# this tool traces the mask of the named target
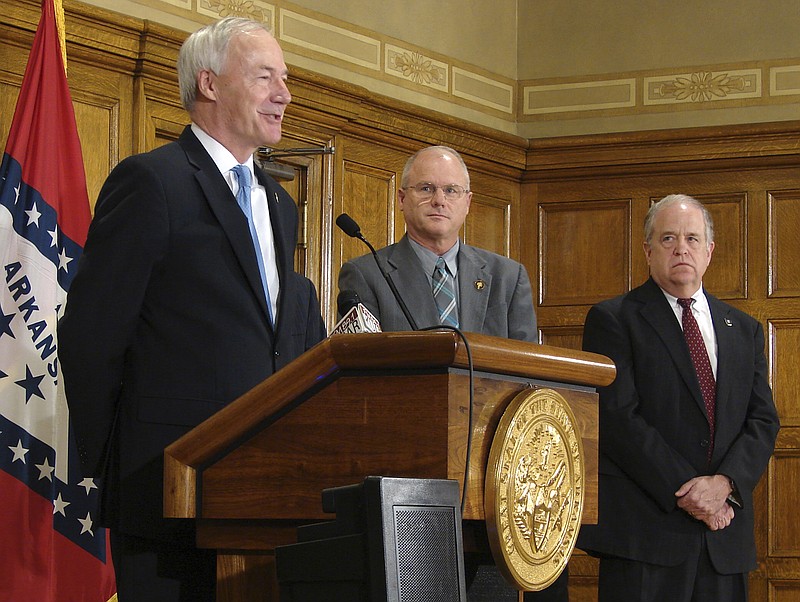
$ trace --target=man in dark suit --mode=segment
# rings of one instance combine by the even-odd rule
[[[326,334],[315,290],[310,281],[292,270],[298,218],[294,200],[252,161],[255,148],[279,141],[284,110],[291,99],[286,83],[287,70],[279,44],[263,25],[244,19],[228,18],[206,27],[189,37],[181,49],[178,65],[182,100],[193,121],[177,141],[148,153],[124,159],[111,173],[101,191],[83,255],[59,328],[60,356],[72,422],[83,466],[89,473],[106,477],[102,519],[110,529],[120,602],[139,600],[215,600],[214,550],[196,550],[192,523],[162,517],[163,451],[166,446],[323,339]]]
[[[650,269],[650,279],[624,296],[599,303],[590,310],[585,323],[583,349],[609,356],[616,364],[617,376],[613,384],[600,390],[599,524],[581,528],[577,546],[600,556],[599,601],[746,601],[748,572],[756,567],[752,494],[771,456],[780,425],[768,381],[762,325],[751,317],[706,293],[701,282],[715,247],[711,217],[701,203],[685,195],[670,195],[652,206],[646,219],[644,249]]]
[[[527,272],[520,263],[488,251],[467,245],[459,240],[459,232],[468,213],[472,195],[468,170],[459,153],[448,147],[434,146],[422,149],[408,159],[402,174],[398,202],[405,219],[407,233],[399,242],[379,250],[377,254],[404,300],[413,307],[413,319],[421,328],[443,324],[455,326],[461,330],[538,343],[538,335],[530,282]],[[380,322],[383,331],[410,330],[410,325],[371,255],[365,255],[345,263],[341,268],[338,285],[340,291],[350,290],[357,293],[361,302]],[[525,594],[525,600],[568,600],[568,576],[565,570],[555,583],[542,592]],[[515,599],[516,594],[495,571],[482,567],[478,581],[489,581],[488,587],[504,599]],[[440,269],[446,272],[445,278],[451,288],[449,312],[437,298],[437,273]]]

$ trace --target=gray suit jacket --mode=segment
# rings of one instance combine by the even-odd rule
[[[610,357],[616,363],[617,377],[611,385],[600,390],[599,524],[582,526],[577,545],[587,551],[665,566],[676,565],[700,548],[703,537],[715,569],[724,574],[748,572],[756,567],[753,527],[753,491],[766,467],[775,444],[779,423],[768,382],[763,330],[759,321],[707,294],[718,345],[716,430],[713,455],[708,465],[709,427],[700,389],[681,327],[660,288],[650,280],[626,295],[597,304],[589,311],[584,328],[584,349]],[[735,517],[727,528],[713,532],[677,507],[674,493],[690,478],[708,474],[724,474],[734,479],[743,507],[734,509]]]
[[[459,308],[460,330],[537,343],[538,337],[530,281],[526,270],[520,263],[488,251],[461,243],[458,256]],[[408,237],[404,236],[399,242],[379,250],[377,254],[419,327],[438,326],[438,315],[429,280],[425,273]],[[383,331],[402,331],[411,329],[388,285],[378,269],[372,256],[368,254],[354,259],[342,266],[339,277],[339,291],[352,290],[358,294],[362,302],[379,321]]]

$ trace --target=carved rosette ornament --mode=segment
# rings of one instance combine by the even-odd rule
[[[496,564],[510,582],[521,590],[538,591],[553,583],[566,566],[574,547],[581,521],[584,498],[584,474],[582,441],[575,429],[575,419],[567,400],[553,389],[530,389],[517,395],[504,412],[493,439],[486,473],[485,496],[485,515],[490,544]]]

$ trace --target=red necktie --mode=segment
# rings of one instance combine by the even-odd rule
[[[684,335],[686,340],[699,382],[703,399],[707,413],[710,435],[708,454],[709,461],[713,450],[715,426],[715,410],[716,384],[706,347],[701,333],[691,308],[694,298],[679,298],[678,302],[682,309],[682,322]]]

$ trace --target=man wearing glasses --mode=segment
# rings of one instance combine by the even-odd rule
[[[520,263],[488,251],[467,245],[459,239],[459,232],[469,211],[472,195],[468,170],[461,157],[455,150],[440,145],[422,149],[409,158],[404,168],[397,196],[406,224],[407,234],[398,242],[378,251],[379,259],[421,328],[447,323],[465,331],[534,342],[539,341],[528,273]],[[366,255],[343,264],[339,277],[339,291],[354,290],[364,305],[379,320],[383,331],[411,330],[410,325],[371,256]]]
[[[419,328],[448,324],[465,331],[532,342],[539,342],[529,277],[523,265],[506,257],[468,245],[459,239],[459,232],[469,211],[472,195],[468,170],[461,156],[453,149],[441,145],[422,149],[408,159],[403,171],[397,198],[406,223],[407,233],[401,240],[378,251],[379,260],[398,290]],[[364,305],[379,321],[383,331],[404,331],[412,328],[371,255],[365,255],[343,264],[339,277],[339,291],[355,291]],[[468,586],[471,580],[470,599],[517,600],[516,591],[504,582],[494,567],[477,567],[477,562],[491,562],[488,558],[466,558]],[[566,570],[556,581],[544,591],[525,593],[525,600],[568,601]]]

